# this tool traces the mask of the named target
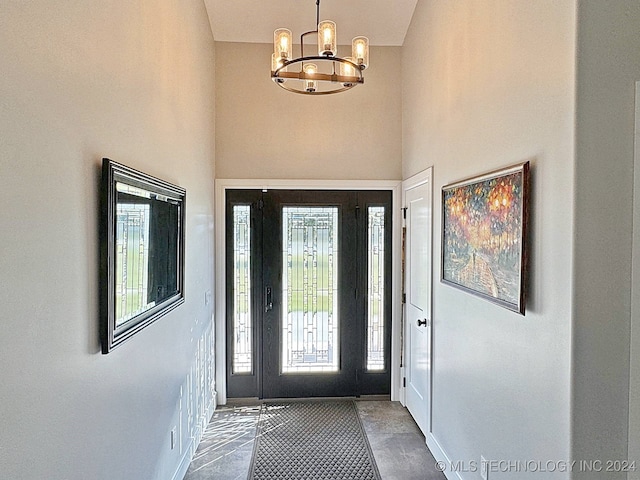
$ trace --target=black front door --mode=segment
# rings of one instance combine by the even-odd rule
[[[227,194],[227,262],[227,308],[228,396],[269,398],[333,396],[353,396],[390,393],[389,353],[390,341],[391,191],[307,191],[273,190],[267,192],[248,190],[229,190]]]

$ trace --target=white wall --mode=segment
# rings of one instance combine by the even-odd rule
[[[2,276],[0,295],[0,409],[3,425],[0,434],[0,477],[10,479],[94,480],[133,479],[170,479],[188,460],[190,443],[197,436],[211,405],[211,319],[213,305],[205,305],[205,292],[213,292],[213,251],[214,101],[214,45],[202,0],[69,1],[3,0],[0,4],[0,227],[0,269]],[[186,303],[107,355],[100,354],[98,340],[98,248],[100,163],[103,155],[187,188]],[[169,450],[169,431],[176,425],[181,440],[176,450]]]
[[[575,287],[573,414],[573,454],[576,459],[597,460],[625,460],[628,454],[629,372],[631,300],[635,86],[640,77],[640,4],[637,0],[613,1],[586,0],[578,2],[576,146],[575,258]],[[602,472],[584,472],[575,478],[603,479]],[[625,479],[626,472],[610,472],[605,478]]]
[[[268,179],[395,180],[401,178],[401,116],[400,47],[371,47],[370,68],[365,71],[365,84],[340,94],[314,97],[287,92],[274,84],[269,74],[272,45],[216,42],[216,178],[261,178]]]
[[[434,165],[434,304],[432,435],[429,442],[441,457],[447,456],[452,461],[479,462],[482,454],[488,461],[568,461],[570,453],[572,249],[573,161],[576,10],[575,1],[477,0],[419,0],[402,52],[403,86],[403,179]],[[528,299],[524,317],[440,283],[441,217],[440,187],[447,183],[529,159],[532,169],[531,224]],[[569,478],[568,472],[529,473],[493,462],[490,468],[507,470],[490,474],[488,478]],[[459,473],[463,479],[480,479],[479,472]]]

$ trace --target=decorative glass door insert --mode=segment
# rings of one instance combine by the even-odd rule
[[[381,371],[385,369],[385,221],[385,206],[372,206],[368,208],[367,255],[367,282],[368,286],[367,305],[367,355],[366,368],[370,371]]]
[[[251,373],[253,364],[252,353],[253,334],[251,310],[251,278],[250,205],[234,205],[233,210],[233,286],[234,300],[233,323],[233,359],[232,370],[234,374],[243,373]]]
[[[339,254],[338,235],[338,207],[286,206],[282,210],[282,276],[282,297],[286,304],[282,311],[281,336],[282,354],[281,373],[336,372],[339,368],[339,344],[338,277]]]

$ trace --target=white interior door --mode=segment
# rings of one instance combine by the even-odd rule
[[[431,316],[432,288],[432,168],[403,182],[404,205],[406,209],[405,280],[406,303],[405,308],[405,350],[406,406],[425,436],[430,431],[431,393],[431,348],[432,326]]]

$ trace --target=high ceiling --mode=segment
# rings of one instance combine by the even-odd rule
[[[273,32],[276,28],[285,27],[291,30],[295,39],[307,31],[315,30],[316,14],[316,0],[204,0],[208,13],[215,41],[261,43],[271,43],[273,39]],[[322,0],[320,6],[320,20],[333,20],[337,25],[338,44],[350,44],[353,37],[363,35],[369,38],[371,45],[384,46],[402,46],[417,0]]]

